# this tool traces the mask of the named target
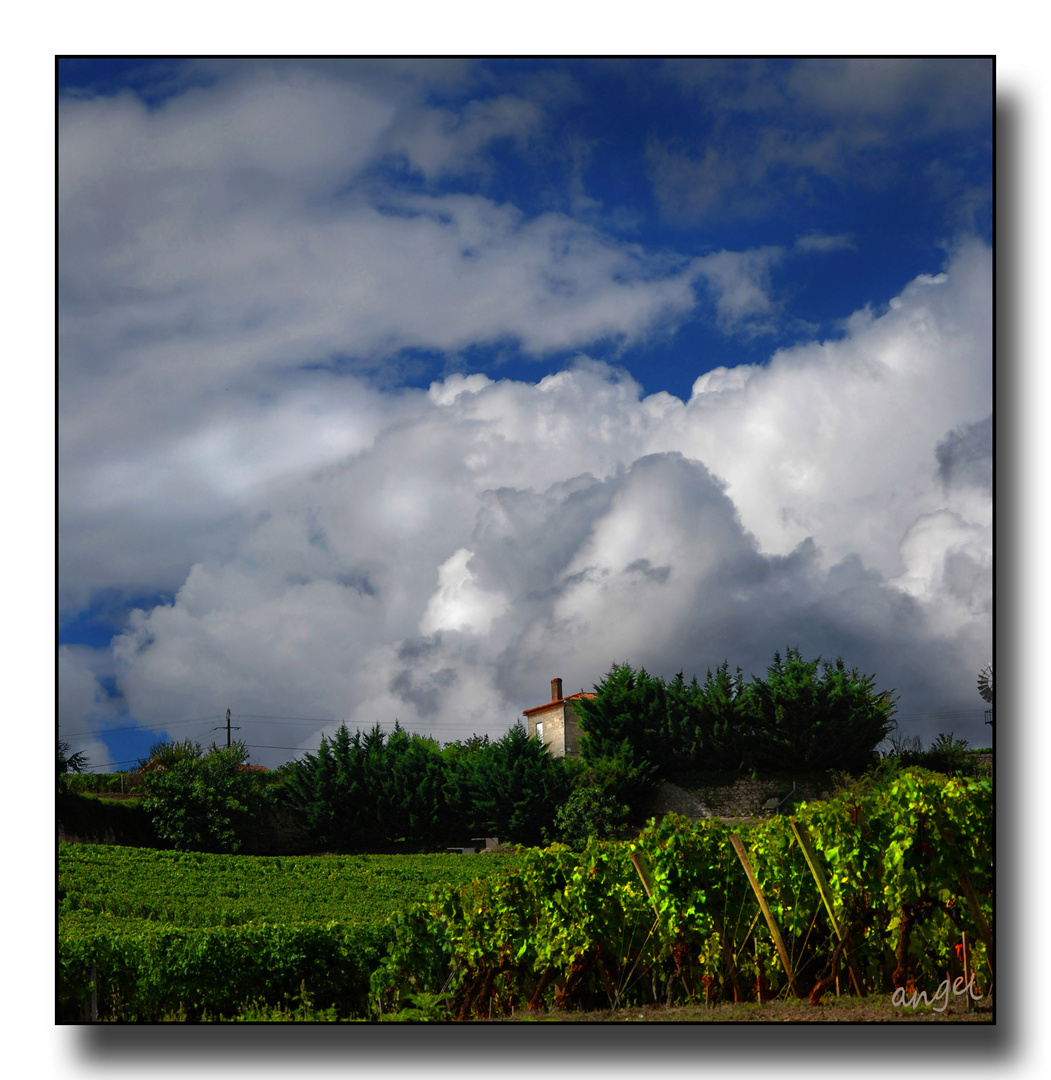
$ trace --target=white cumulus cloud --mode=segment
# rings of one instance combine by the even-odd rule
[[[848,660],[903,694],[903,714],[971,706],[974,674],[988,660],[991,636],[989,455],[989,251],[970,245],[954,253],[943,274],[913,282],[883,314],[860,313],[838,339],[782,351],[766,366],[711,373],[699,380],[688,403],[662,393],[647,398],[628,375],[586,359],[535,384],[455,374],[424,391],[389,393],[350,379],[330,402],[331,415],[371,416],[372,433],[346,447],[336,438],[296,460],[295,447],[312,430],[308,418],[274,432],[273,460],[286,448],[297,466],[276,479],[264,469],[251,491],[241,491],[225,552],[196,562],[169,604],[139,612],[114,646],[120,686],[134,714],[159,725],[185,715],[187,690],[214,710],[232,701],[241,711],[406,726],[445,738],[504,730],[559,674],[572,688],[591,686],[616,659],[689,675],[726,659],[756,673],[785,645]],[[292,726],[268,737],[303,746],[317,735]],[[114,512],[113,536],[139,512],[134,503]]]
[[[755,338],[785,317],[769,281],[772,266],[849,246],[850,236],[808,233],[794,244],[686,255],[648,249],[553,208],[528,216],[509,202],[430,181],[483,168],[485,146],[499,138],[525,149],[546,120],[543,100],[507,94],[447,113],[388,66],[291,65],[264,76],[256,65],[148,108],[130,95],[60,102],[59,563],[62,608],[80,610],[103,589],[149,598],[107,649],[64,651],[60,668],[63,726],[110,725],[120,709],[154,728],[223,711],[321,720],[274,726],[249,742],[312,747],[322,727],[394,723],[447,738],[501,732],[559,676],[573,689],[595,683],[615,659],[688,675],[725,660],[758,673],[786,645],[848,660],[901,692],[903,712],[975,708],[974,673],[991,658],[991,251],[978,241],[962,241],[883,309],[855,311],[834,336],[779,349],[765,363],[713,370],[702,356],[689,400],[643,390],[626,371],[589,357],[601,342],[636,346],[706,309],[726,334]],[[509,345],[546,365],[533,383],[470,371],[470,348]],[[415,350],[444,355],[451,371],[424,390],[406,385]],[[907,66],[880,88],[880,115],[891,113],[915,73]],[[862,92],[869,69],[831,66],[814,74]],[[743,167],[712,158],[703,167],[717,192]],[[777,91],[806,99],[814,90],[802,83]],[[459,68],[445,65],[433,77],[455,81]],[[278,748],[258,755],[270,764],[289,756]],[[403,167],[414,183],[390,180]]]

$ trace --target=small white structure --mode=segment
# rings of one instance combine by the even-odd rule
[[[552,700],[546,704],[524,710],[528,732],[538,738],[554,757],[576,757],[579,753],[580,728],[572,703],[583,698],[595,698],[595,693],[585,692],[562,696],[562,678],[551,679]]]

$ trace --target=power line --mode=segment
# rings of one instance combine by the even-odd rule
[[[101,737],[108,735],[134,733],[146,730],[166,730],[178,726],[224,719],[224,714],[213,714],[203,717],[166,722],[151,723],[147,722],[140,726],[68,732],[62,732],[64,737],[71,738],[84,736]],[[316,718],[239,713],[231,715],[238,720],[250,719],[261,723],[298,722],[329,725],[339,723],[349,725],[348,718]],[[458,723],[440,723],[425,726],[425,731],[477,730],[477,725]],[[411,733],[419,734],[423,731]]]
[[[251,749],[272,749],[293,751],[300,752],[310,752],[308,748],[300,746],[296,747],[286,746],[280,746],[260,744],[245,744],[246,748]]]
[[[900,714],[911,717],[950,717],[968,715],[984,711],[980,708],[959,708],[955,709],[935,710],[929,710],[921,712],[911,712]]]
[[[435,734],[450,733],[454,731],[478,733],[477,725],[435,725],[423,731],[407,731],[407,734],[433,738]],[[142,727],[137,728],[105,729],[96,732],[76,733],[103,740],[107,735],[143,733],[152,729]],[[310,747],[267,744],[246,744],[247,749],[272,749],[303,753],[313,752]],[[206,717],[160,725],[155,730],[166,730],[177,725],[203,722],[223,718],[220,714],[212,717]],[[114,765],[126,764],[141,761],[141,757],[121,761],[92,765],[90,771],[95,772]],[[315,723],[334,723],[335,721],[319,719],[309,721]],[[310,718],[267,718],[271,719],[290,719],[306,720]],[[251,718],[241,714],[237,714],[238,719]],[[392,733],[392,729],[382,733],[388,735]],[[70,739],[76,736],[67,735]]]
[[[348,718],[310,718],[286,716],[277,716],[261,714],[240,714],[233,714],[237,720],[250,719],[262,722],[280,722],[284,721],[303,722],[326,724],[348,724]],[[476,730],[476,725],[452,723],[448,724],[432,724],[425,729],[429,731]],[[423,732],[412,732],[418,734]]]
[[[142,759],[138,758],[115,762],[105,763],[98,765],[94,765],[89,772],[93,773],[111,766],[134,763],[137,763]]]
[[[275,716],[248,714],[237,714],[238,719],[252,719],[266,721],[296,721],[316,723],[336,723],[337,721],[333,718],[305,718],[297,717]]]
[[[121,728],[106,728],[95,731],[62,732],[65,737],[72,738],[84,736],[99,737],[112,734],[122,734],[140,732],[153,729],[140,726]],[[171,722],[157,725],[158,729],[165,729],[188,724],[199,723],[221,718],[221,714],[216,714],[211,716]]]
[[[341,720],[320,718],[313,718],[256,716],[252,714],[232,714],[238,720],[251,719],[262,722],[299,721],[329,725],[338,723],[350,726],[346,718]],[[477,725],[458,723],[441,723],[427,726],[417,730],[401,729],[411,734],[426,735],[432,732],[470,731],[477,732]],[[381,724],[381,730],[388,735],[394,728],[387,729]],[[363,729],[355,725],[358,731]]]
[[[984,715],[982,709],[967,709],[962,710],[915,713],[897,714],[894,718],[898,723],[905,722],[913,723],[918,722],[970,720],[975,720]]]

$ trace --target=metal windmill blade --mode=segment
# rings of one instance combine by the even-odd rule
[[[980,673],[977,682],[977,686],[979,694],[985,701],[991,705],[993,704],[994,687],[993,682],[993,669],[991,664],[985,666]]]

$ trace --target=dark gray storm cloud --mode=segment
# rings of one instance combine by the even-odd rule
[[[940,477],[946,487],[970,486],[990,494],[992,490],[993,440],[992,414],[975,424],[966,425],[952,432],[937,446],[936,451]]]

